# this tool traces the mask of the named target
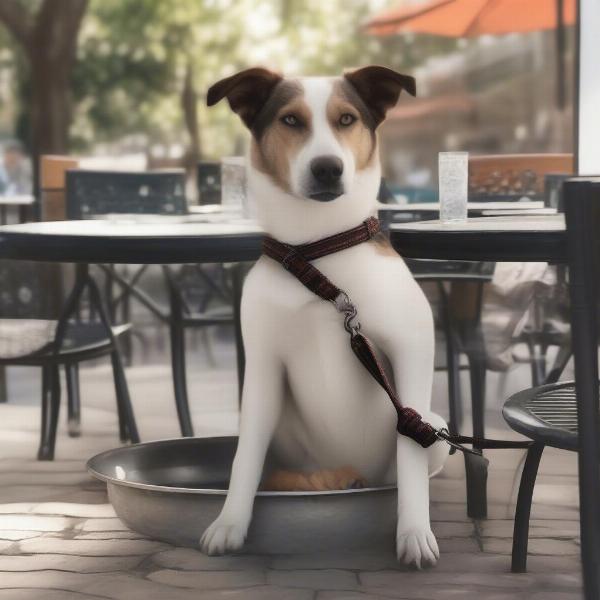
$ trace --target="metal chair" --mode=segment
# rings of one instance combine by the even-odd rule
[[[155,214],[174,215],[187,213],[185,193],[185,173],[181,170],[167,170],[151,172],[121,172],[93,171],[76,169],[67,171],[66,178],[66,214],[69,219],[84,219],[112,213]]]
[[[48,336],[41,337],[37,347],[28,346],[24,351],[0,354],[0,366],[39,366],[42,370],[42,419],[40,444],[38,452],[38,460],[52,460],[54,456],[60,401],[60,388],[59,369],[64,366],[67,386],[69,435],[78,437],[80,405],[78,378],[79,362],[107,355],[111,356],[119,419],[120,440],[126,441],[138,435],[131,436],[135,426],[129,404],[127,385],[120,361],[116,357],[117,349],[113,340],[128,330],[129,324],[112,328],[112,340],[101,323],[68,320],[61,328],[62,317],[68,318],[68,313],[59,318],[60,306],[60,297],[57,291],[56,279],[60,276],[60,265],[1,260],[0,265],[0,329],[4,327],[4,332],[11,325],[12,336],[4,337],[3,342],[9,341],[13,347],[17,347],[21,338],[36,325],[43,324]]]
[[[537,290],[532,303],[530,321],[518,337],[513,340],[514,345],[523,343],[528,347],[529,356],[526,361],[531,364],[532,384],[538,386],[544,383],[556,383],[572,355],[570,333],[561,327],[557,327],[557,322],[568,322],[568,310],[566,269],[564,265],[555,265],[556,285],[551,289]],[[563,182],[572,176],[564,173],[544,173],[544,207],[555,209],[559,212],[564,213],[563,199]],[[551,368],[548,364],[547,352],[550,347],[558,347],[559,351]]]
[[[187,394],[185,354],[185,329],[227,324],[234,324],[234,309],[230,307],[211,307],[210,302],[216,295],[230,303],[232,299],[225,289],[218,284],[204,266],[196,265],[191,269],[184,267],[178,271],[172,266],[162,266],[169,293],[169,310],[167,311],[139,288],[138,284],[149,265],[140,266],[131,277],[118,272],[112,265],[100,265],[107,275],[108,288],[106,294],[109,299],[111,318],[115,319],[118,306],[123,307],[123,320],[129,318],[128,299],[134,298],[144,305],[151,313],[169,326],[173,382],[176,407],[181,431],[184,436],[194,436]],[[87,219],[112,213],[182,215],[188,213],[185,195],[185,172],[179,169],[142,172],[114,172],[73,170],[67,172],[67,216],[73,219]],[[121,289],[121,293],[115,296],[110,288],[116,283]],[[238,363],[241,359],[240,345],[238,342]],[[198,291],[202,290],[198,299]]]
[[[199,204],[203,205],[212,204],[221,204],[221,170],[220,163],[216,162],[200,161],[197,166],[197,184],[199,196]]]
[[[508,425],[533,441],[528,451],[520,484],[515,517],[512,558],[512,570],[519,573],[526,570],[529,521],[534,486],[540,460],[545,446],[579,452],[579,471],[581,547],[586,598],[596,600],[600,595],[600,434],[598,368],[598,294],[600,290],[600,178],[580,178],[567,181],[564,186],[569,274],[570,309],[575,365],[575,382],[551,384],[523,391],[510,398],[505,405],[503,413]]]

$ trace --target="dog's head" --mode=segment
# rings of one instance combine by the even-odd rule
[[[388,109],[396,104],[402,89],[415,96],[415,82],[413,78],[380,66],[368,66],[345,74],[337,78],[308,78],[288,79],[265,68],[252,68],[217,82],[208,91],[207,102],[210,107],[225,97],[252,133],[251,167],[267,176],[273,184],[288,195],[302,201],[330,202],[352,193],[360,181],[360,173],[367,171],[376,172],[376,185],[380,184],[376,132]]]

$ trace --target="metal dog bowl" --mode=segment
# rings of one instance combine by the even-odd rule
[[[224,502],[238,437],[186,438],[144,443],[112,450],[99,454],[88,461],[88,471],[95,477],[106,482],[109,498],[118,516],[129,527],[147,536],[177,545],[196,546],[204,530],[217,517]],[[255,499],[253,517],[244,551],[258,553],[307,553],[389,548],[392,552],[396,519],[396,491],[394,486],[321,492],[273,492],[259,491]]]

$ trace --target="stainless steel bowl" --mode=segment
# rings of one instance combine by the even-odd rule
[[[107,451],[90,459],[87,466],[91,475],[107,483],[109,498],[121,520],[130,528],[150,537],[183,546],[196,546],[204,530],[217,516],[224,502],[237,442],[237,437],[187,438],[144,443]],[[393,548],[396,517],[396,491],[394,485],[385,487],[319,492],[258,492],[255,500],[253,518],[244,551],[258,553],[306,553]]]

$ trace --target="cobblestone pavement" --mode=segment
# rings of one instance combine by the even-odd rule
[[[239,599],[250,600],[372,600],[377,599],[456,600],[573,600],[581,598],[575,456],[568,453],[549,450],[544,456],[535,495],[528,574],[510,574],[509,566],[515,491],[514,476],[523,453],[514,451],[490,452],[489,519],[475,523],[466,517],[462,458],[452,455],[445,471],[431,482],[433,528],[440,543],[442,557],[437,567],[420,573],[399,567],[390,549],[378,553],[208,557],[193,549],[181,549],[145,538],[123,526],[108,503],[104,486],[87,475],[84,461],[93,454],[117,445],[114,399],[108,368],[99,365],[82,371],[83,429],[81,438],[69,438],[62,422],[54,462],[41,463],[35,460],[39,423],[39,382],[35,370],[9,370],[9,403],[0,406],[0,600],[79,600],[88,599],[167,600]],[[197,435],[232,434],[237,429],[237,404],[233,370],[202,368],[193,373],[190,384]],[[170,437],[178,435],[168,368],[161,366],[128,368],[128,378],[143,440]],[[511,375],[503,392],[494,377],[490,377],[488,405],[490,433],[508,435],[498,415],[499,397],[527,384],[526,373]],[[443,374],[436,376],[435,403],[446,412]]]

